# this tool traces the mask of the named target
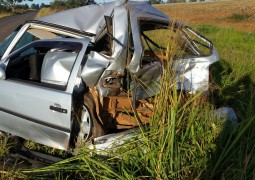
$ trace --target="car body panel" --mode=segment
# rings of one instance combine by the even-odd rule
[[[51,44],[58,42],[73,42],[82,44],[82,48],[78,54],[66,52],[58,52],[56,49],[45,55],[45,57],[62,56],[57,58],[52,58],[52,61],[43,65],[41,82],[50,83],[53,79],[55,84],[66,87],[61,89],[10,79],[0,79],[0,130],[53,147],[64,149],[68,148],[73,126],[72,116],[76,110],[75,98],[79,97],[81,102],[85,92],[90,94],[93,99],[91,104],[94,104],[97,117],[104,128],[113,128],[117,129],[126,128],[131,128],[138,125],[136,113],[144,124],[148,123],[148,117],[153,116],[153,99],[157,92],[166,61],[170,61],[167,57],[167,51],[158,56],[155,50],[146,48],[145,40],[149,46],[144,33],[151,30],[172,29],[174,33],[178,31],[185,46],[182,50],[186,51],[189,47],[190,54],[173,59],[172,69],[175,73],[177,90],[183,90],[192,94],[207,91],[209,86],[209,66],[219,60],[219,55],[211,42],[185,25],[179,22],[172,22],[170,18],[145,2],[127,2],[118,1],[99,5],[91,5],[61,12],[31,21],[23,25],[12,41],[2,57],[0,68],[5,69],[8,64],[8,59],[16,54],[24,48],[33,44],[44,42]],[[16,48],[16,46],[27,33],[33,36],[31,44],[26,45]],[[199,45],[206,49],[207,53],[200,52]],[[70,60],[77,57],[71,69]],[[192,36],[197,38],[202,42],[193,41]],[[70,73],[69,79],[66,73]],[[56,69],[49,69],[56,66]],[[151,56],[151,52],[156,56]]]
[[[0,125],[0,130],[2,130],[26,139],[35,140],[40,143],[43,144],[61,149],[66,149],[68,148],[71,129],[72,124],[71,120],[72,102],[72,95],[80,65],[87,48],[87,46],[90,40],[86,39],[79,40],[75,39],[56,39],[52,40],[46,40],[47,43],[66,42],[80,42],[83,46],[74,64],[65,90],[61,90],[43,86],[42,84],[28,81],[23,81],[19,79],[6,79],[0,80],[0,93],[1,97],[0,106],[0,112],[1,116]],[[16,54],[14,53],[1,62],[4,66],[8,65],[8,59]],[[54,107],[64,110],[63,112],[54,111]],[[48,67],[49,70],[52,67]]]

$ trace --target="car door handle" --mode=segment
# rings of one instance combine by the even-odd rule
[[[67,109],[60,108],[62,107],[60,106],[61,107],[54,105],[53,107],[51,104],[50,109],[51,110],[58,112],[67,114]]]

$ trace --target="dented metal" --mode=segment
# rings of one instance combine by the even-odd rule
[[[143,124],[147,124],[149,119],[153,114],[153,100],[158,90],[161,76],[165,69],[165,64],[173,61],[172,67],[177,89],[186,91],[192,94],[208,90],[209,84],[209,66],[219,60],[218,53],[211,42],[185,25],[179,22],[173,22],[169,17],[145,2],[127,2],[118,1],[109,3],[82,7],[65,11],[27,22],[12,40],[2,57],[0,84],[0,95],[6,95],[0,103],[0,116],[5,118],[0,120],[0,129],[27,139],[50,146],[66,150],[75,140],[80,128],[85,127],[86,132],[93,132],[94,137],[100,136],[96,128],[101,128],[100,132],[111,132],[118,129],[128,129]],[[24,59],[24,71],[22,76],[11,71],[9,65]],[[158,41],[168,41],[165,47],[161,47],[160,42],[155,42],[153,38],[165,30],[169,31],[166,34],[168,39],[162,39]],[[29,71],[32,66],[30,60],[33,56],[41,59],[41,64]],[[89,117],[82,120],[82,127],[80,114],[86,113]],[[31,46],[33,48],[26,55],[24,49]],[[31,72],[37,72],[36,78],[27,76],[31,76]],[[73,42],[66,47],[61,46],[66,42]],[[19,125],[19,129],[12,126],[15,121]],[[93,131],[90,120],[94,118],[94,126]],[[176,54],[169,55],[174,48]],[[79,42],[83,47],[77,49]],[[30,127],[31,131],[26,131],[26,127]],[[17,78],[13,81],[10,76]],[[14,88],[19,87],[19,92]],[[88,113],[84,111],[92,111]]]

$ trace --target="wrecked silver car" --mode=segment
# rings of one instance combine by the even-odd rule
[[[170,31],[179,37],[180,41],[177,44],[173,38],[169,43],[176,43],[177,47],[184,53],[174,63],[176,73],[177,89],[194,94],[208,89],[209,81],[209,66],[220,59],[212,43],[189,27],[178,22],[174,23],[164,14],[145,2],[130,2],[124,3],[119,1],[100,5],[92,5],[69,10],[27,22],[16,30],[1,44],[0,49],[1,62],[0,67],[0,130],[45,145],[61,149],[67,149],[76,146],[77,142],[85,142],[91,137],[95,138],[103,135],[137,126],[141,123],[146,125],[153,112],[153,107],[152,103],[158,87],[155,82],[160,82],[160,78],[164,69],[164,52],[167,48],[167,43],[164,43],[161,34],[167,35]],[[174,24],[173,29],[168,27]]]

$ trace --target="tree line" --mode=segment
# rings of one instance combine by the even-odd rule
[[[34,3],[29,6],[26,2],[26,4],[20,4],[21,2],[30,1],[28,2],[33,2],[33,0],[0,0],[0,12],[7,12],[19,10],[35,9],[39,9],[44,7],[48,7],[50,6],[43,3],[39,4],[41,5],[37,4]]]
[[[74,8],[88,5],[95,4],[96,4],[95,0],[55,0],[49,5],[47,5],[43,3],[41,3],[41,5],[33,3],[29,8],[29,5],[27,4],[19,4],[22,2],[28,1],[33,2],[33,0],[0,0],[0,12],[5,12],[18,10],[34,9],[40,9],[46,7],[50,7],[59,11]],[[195,2],[206,1],[204,0],[167,0],[166,3],[188,2]],[[164,3],[163,0],[149,0],[147,1],[151,4],[160,4]]]
[[[51,6],[52,9],[63,10],[79,7],[93,4],[95,4],[97,3],[93,0],[56,0],[52,2],[50,6]]]
[[[63,10],[74,8],[87,5],[95,4],[97,3],[93,0],[55,0],[49,5],[42,3],[40,5],[34,3],[29,6],[28,4],[19,4],[22,2],[28,1],[33,2],[33,0],[0,0],[0,12],[8,12],[23,9],[23,10],[30,9],[40,9],[46,7],[51,7],[52,9]]]

